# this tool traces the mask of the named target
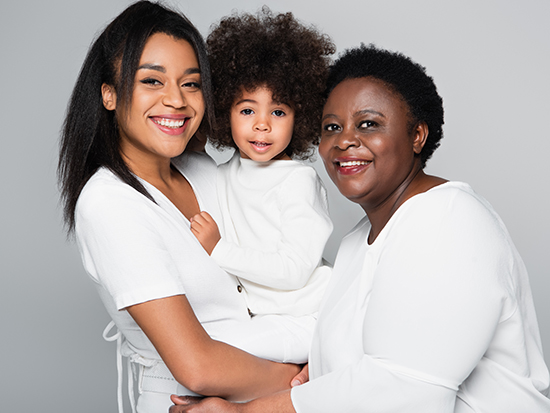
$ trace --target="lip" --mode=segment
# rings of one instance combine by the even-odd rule
[[[255,140],[257,141],[249,141],[249,142],[251,146],[256,152],[260,153],[264,153],[268,151],[272,145],[272,144],[267,142],[259,141]]]
[[[166,115],[152,116],[149,118],[156,127],[164,133],[170,135],[179,135],[184,133],[190,121],[191,117],[181,114],[168,114]],[[182,127],[174,128],[159,124],[162,120],[175,121],[183,121]]]
[[[361,172],[369,168],[373,161],[354,157],[341,157],[336,159],[332,162],[338,173],[344,175],[353,175]],[[348,164],[343,166],[342,164]]]

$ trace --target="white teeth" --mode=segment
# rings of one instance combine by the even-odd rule
[[[342,167],[348,167],[352,166],[365,165],[371,163],[368,161],[348,161],[346,162],[339,162],[339,166]]]
[[[175,129],[183,126],[185,122],[185,119],[179,120],[174,120],[161,118],[159,119],[155,119],[154,122],[162,126]]]
[[[256,141],[252,143],[254,144],[254,145],[263,147],[264,146],[268,146],[269,144],[265,142],[258,142]]]

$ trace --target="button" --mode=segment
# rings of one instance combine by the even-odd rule
[[[240,294],[242,291],[242,286],[240,285],[237,286],[237,290]]]

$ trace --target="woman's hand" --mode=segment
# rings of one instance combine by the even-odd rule
[[[221,238],[218,226],[212,217],[206,211],[201,211],[200,213],[192,217],[190,221],[191,225],[191,230],[208,254],[210,255]]]
[[[168,413],[180,413],[184,412],[203,413],[215,413],[219,412],[224,413],[239,413],[239,404],[232,403],[220,398],[214,397],[202,398],[190,396],[180,396],[172,395],[171,400],[175,405],[171,406]]]
[[[292,379],[291,383],[291,387],[293,387],[301,385],[309,381],[309,375],[308,364],[305,364],[301,371]]]

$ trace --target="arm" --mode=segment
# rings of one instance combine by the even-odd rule
[[[295,413],[290,396],[290,391],[284,391],[275,394],[250,401],[246,403],[232,403],[222,399],[214,398],[199,399],[191,397],[178,397],[172,396],[172,401],[176,404],[170,407],[169,413],[181,413],[185,412],[200,413],[289,413]]]
[[[291,379],[299,370],[298,366],[268,362],[225,344],[211,339],[205,331],[188,303],[185,280],[193,284],[193,277],[210,280],[205,284],[197,284],[195,288],[207,288],[209,282],[221,285],[212,285],[210,291],[215,290],[218,298],[229,308],[232,304],[242,304],[243,317],[235,317],[234,323],[245,319],[244,324],[250,325],[243,302],[230,299],[223,301],[225,291],[230,298],[228,287],[233,291],[234,283],[206,255],[189,230],[183,225],[176,228],[174,220],[165,220],[158,212],[158,206],[147,200],[126,185],[110,185],[106,187],[101,186],[98,191],[89,188],[84,191],[79,202],[76,233],[86,269],[92,277],[112,298],[116,310],[127,310],[154,345],[176,379],[189,389],[207,394],[218,394],[233,399],[246,399],[289,387]],[[239,311],[230,311],[225,317],[240,315]],[[186,264],[201,259],[200,263],[193,265]]]
[[[332,231],[332,224],[328,215],[325,191],[313,168],[303,168],[290,175],[280,188],[277,207],[280,214],[280,239],[273,251],[267,251],[261,246],[240,246],[223,238],[218,242],[211,255],[220,266],[229,272],[244,279],[273,288],[284,290],[295,290],[304,287],[313,271],[319,264],[326,242]]]
[[[178,382],[196,393],[207,395],[215,395],[234,400],[246,400],[288,388],[292,379],[300,370],[298,365],[275,363],[260,359],[245,352],[210,338],[196,318],[185,296],[179,295],[127,307],[129,312],[151,341]]]
[[[249,402],[235,404],[219,398],[209,398],[203,399],[190,396],[180,396],[172,395],[171,399],[175,405],[170,408],[170,413],[180,413],[190,411],[197,413],[201,412],[206,413],[210,412],[215,413],[219,412],[234,413],[242,412],[283,413],[295,413],[290,396],[290,391],[283,391],[278,393],[253,400]],[[302,370],[293,380],[293,387],[302,384],[309,380],[308,373],[308,365],[306,364]]]

